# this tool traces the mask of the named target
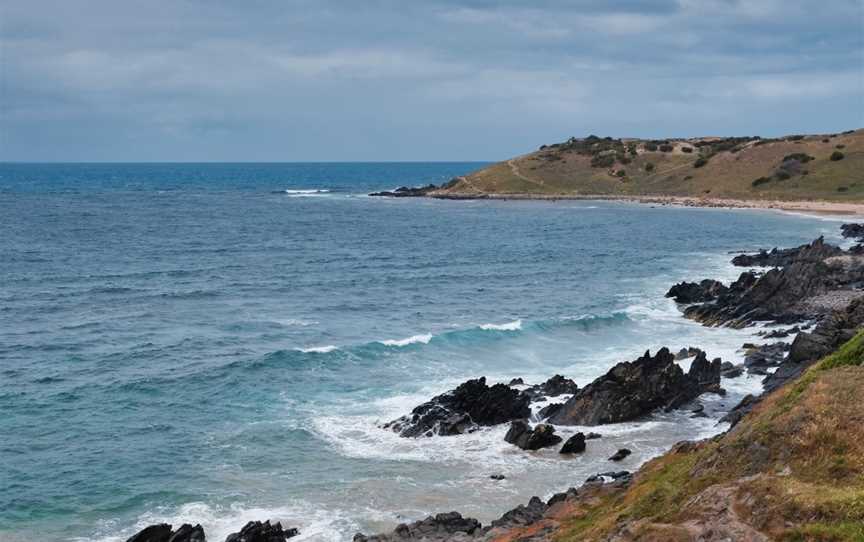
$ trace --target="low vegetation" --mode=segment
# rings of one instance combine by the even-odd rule
[[[566,520],[555,539],[560,541],[605,540],[615,533],[616,540],[693,540],[693,528],[737,533],[742,540],[757,535],[772,540],[864,541],[864,441],[861,437],[864,409],[859,393],[864,385],[864,331],[813,367],[796,382],[773,393],[759,404],[753,412],[722,437],[699,443],[688,443],[644,465],[627,491],[605,495]]]
[[[680,196],[702,197],[708,194],[716,198],[864,201],[864,129],[840,134],[796,135],[778,138],[762,138],[757,136],[668,139],[636,139],[590,136],[542,146],[538,151],[493,165],[459,179],[454,185],[442,190],[442,194],[472,195],[477,194],[597,195]],[[617,176],[626,167],[625,177]]]

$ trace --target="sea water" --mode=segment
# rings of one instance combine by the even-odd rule
[[[755,376],[723,381],[728,396],[704,396],[708,419],[673,411],[635,422],[593,428],[604,435],[578,457],[561,458],[554,449],[527,453],[503,442],[506,426],[462,436],[405,440],[378,426],[467,379],[484,376],[492,383],[518,377],[535,384],[559,372],[584,386],[616,363],[662,347],[699,346],[727,361],[741,361],[741,343],[758,340],[753,331],[706,328],[685,320],[664,293],[673,282],[711,277],[731,280],[740,272],[729,265],[730,252],[801,244],[821,235],[836,241],[839,221],[765,211],[677,208],[610,202],[452,201],[370,198],[368,191],[441,182],[483,166],[477,163],[343,163],[323,164],[0,164],[0,540],[124,540],[143,526],[159,521],[202,523],[210,540],[222,540],[249,520],[273,519],[301,529],[301,540],[348,541],[356,531],[377,532],[435,512],[457,510],[486,522],[535,495],[547,496],[610,468],[631,470],[679,440],[708,436],[727,428],[715,418],[760,385]],[[618,465],[606,460],[620,446],[635,452]],[[580,428],[558,428],[565,437]]]

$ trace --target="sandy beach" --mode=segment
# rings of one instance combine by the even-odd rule
[[[432,192],[429,196],[438,199],[485,199],[510,200],[598,200],[634,202],[648,204],[694,207],[729,208],[771,209],[819,214],[842,215],[864,215],[864,203],[817,201],[757,200],[715,198],[701,198],[678,196],[601,195],[577,194],[546,195],[542,194],[483,194],[440,192]]]

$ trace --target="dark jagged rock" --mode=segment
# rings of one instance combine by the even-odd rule
[[[734,427],[746,414],[750,412],[761,399],[761,398],[748,393],[731,411],[729,411],[725,416],[720,419],[720,422],[728,422]]]
[[[299,534],[298,530],[295,528],[285,530],[279,522],[272,524],[268,520],[263,522],[257,521],[250,521],[242,528],[240,532],[231,534],[227,537],[225,542],[282,542]]]
[[[727,287],[717,280],[705,279],[698,283],[682,282],[675,285],[666,293],[666,297],[674,298],[676,302],[684,304],[708,302],[715,299],[726,291]]]
[[[491,521],[491,528],[510,528],[532,524],[540,519],[548,509],[548,505],[542,501],[539,497],[533,496],[527,505],[520,505],[504,514],[498,519]]]
[[[853,337],[864,324],[864,297],[860,297],[850,302],[844,309],[834,311],[818,323],[812,332],[800,332],[794,340],[784,361],[780,364],[775,372],[767,376],[763,383],[766,390],[774,390],[789,380],[796,378],[811,365],[834,350]]]
[[[608,459],[611,461],[620,461],[633,453],[628,449],[624,448],[619,450]]]
[[[864,238],[864,224],[854,223],[849,223],[841,225],[841,233],[844,238],[851,238],[860,240]]]
[[[510,381],[508,385],[511,386],[523,385],[525,384],[523,379],[521,378],[515,378]]]
[[[555,429],[551,425],[543,424],[536,425],[532,430],[529,424],[524,420],[513,420],[511,424],[510,428],[505,436],[505,441],[515,445],[524,450],[536,450],[555,445],[561,442],[562,438],[555,434]]]
[[[795,262],[806,261],[821,261],[827,258],[841,254],[843,250],[838,247],[824,243],[824,239],[820,237],[812,243],[789,249],[773,249],[769,252],[762,250],[758,253],[753,255],[743,254],[734,257],[732,261],[733,265],[744,267],[781,267],[789,265]]]
[[[713,302],[690,306],[684,310],[685,316],[707,325],[726,325],[734,327],[743,327],[760,320],[791,324],[826,313],[864,283],[864,259],[847,254],[837,247],[827,244],[820,238],[810,244],[782,253],[782,258],[775,261],[783,265],[760,274],[745,272],[722,294]]]
[[[677,360],[681,360],[698,355],[701,351],[701,349],[693,347],[686,347],[688,348],[683,348],[676,354],[675,359]]]
[[[561,409],[549,418],[550,423],[564,425],[595,425],[628,421],[644,416],[659,408],[675,408],[716,386],[719,390],[720,370],[720,360],[708,363],[704,353],[699,354],[687,374],[674,362],[674,357],[667,348],[661,348],[653,358],[649,352],[633,362],[623,362],[616,365],[605,375],[594,381],[568,400]]]
[[[744,371],[743,366],[735,365],[730,362],[723,362],[721,365],[721,376],[725,378],[736,378],[742,375]]]
[[[588,432],[585,438],[586,440],[590,440],[602,438],[602,435],[598,433],[594,432]]]
[[[745,357],[744,363],[745,367],[760,367],[760,368],[777,366],[783,361],[787,353],[790,349],[790,344],[783,342],[777,342],[775,343],[760,345],[748,350]]]
[[[183,524],[177,531],[173,533],[167,542],[206,542],[205,532],[200,524],[193,526],[189,524]]]
[[[484,377],[463,383],[453,391],[438,396],[414,409],[411,414],[385,424],[384,427],[391,429],[404,437],[430,436],[437,434],[443,436],[461,434],[473,431],[479,426],[491,426],[530,416],[529,396],[500,383],[488,387]]]
[[[621,471],[612,471],[596,474],[586,479],[586,483],[591,484],[617,482],[623,482],[628,483],[631,479],[633,474],[628,471],[625,470]]]
[[[489,478],[493,480],[499,481],[502,480],[506,479],[506,476],[501,474],[491,474]]]
[[[547,502],[547,506],[551,507],[558,503],[563,502],[577,498],[579,494],[578,489],[571,487],[567,491],[554,494]]]
[[[552,416],[559,411],[563,407],[564,403],[552,403],[540,409],[537,414],[537,418],[540,420],[546,419]]]
[[[578,386],[573,380],[565,378],[561,375],[555,375],[539,386],[534,386],[528,391],[530,395],[541,396],[556,397],[565,394],[573,394],[578,392]]]
[[[172,534],[172,526],[169,524],[157,524],[146,527],[131,537],[127,539],[127,542],[167,542]]]
[[[800,332],[801,330],[799,326],[795,326],[787,329],[780,329],[774,330],[764,334],[764,337],[768,339],[779,338],[785,338],[792,334]]]
[[[569,438],[562,447],[559,453],[564,454],[583,453],[586,448],[586,436],[581,432],[579,432]]]
[[[434,191],[440,188],[434,184],[430,184],[422,187],[407,187],[403,186],[391,191],[383,191],[371,193],[368,195],[379,197],[424,197],[433,191]]]
[[[482,528],[480,522],[472,518],[465,518],[457,512],[441,513],[412,523],[398,525],[392,533],[368,536],[358,533],[353,538],[354,542],[436,542],[446,542],[459,535],[473,535]]]

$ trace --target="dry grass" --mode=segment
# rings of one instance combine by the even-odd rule
[[[820,135],[809,136],[799,141],[778,141],[757,145],[751,143],[738,152],[723,151],[712,156],[703,168],[692,167],[699,155],[679,152],[678,148],[684,144],[680,139],[675,152],[641,152],[628,164],[616,163],[612,168],[592,168],[590,157],[571,151],[539,151],[514,159],[519,175],[515,175],[508,162],[501,162],[467,176],[465,180],[448,191],[453,193],[526,194],[560,195],[709,196],[715,198],[848,201],[864,201],[864,129],[851,133],[828,137]],[[786,180],[776,180],[754,187],[752,182],[760,177],[771,177],[785,156],[795,153],[804,153],[816,158],[802,165],[807,175],[795,175]],[[832,162],[829,158],[839,144],[843,146],[844,159]],[[615,176],[618,170],[625,170],[625,177]]]

